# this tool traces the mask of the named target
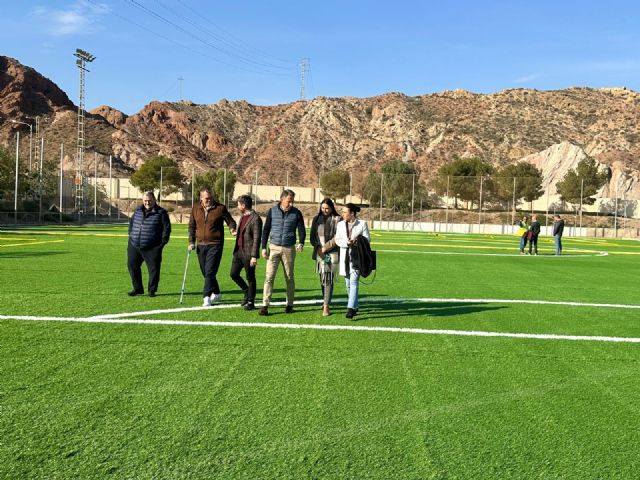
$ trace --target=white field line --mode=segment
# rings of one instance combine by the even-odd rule
[[[285,324],[256,322],[252,323],[230,322],[196,321],[135,319],[56,317],[10,316],[0,316],[0,320],[47,321],[70,322],[100,324],[132,324],[155,325],[201,326],[214,327],[245,328],[287,329],[298,330],[315,330],[377,332],[457,336],[480,337],[493,337],[544,340],[588,341],[622,343],[640,343],[640,338],[628,337],[591,336],[541,334],[453,330],[412,328],[382,327],[347,325],[301,324]]]
[[[488,299],[466,298],[395,298],[391,299],[381,298],[362,298],[361,303],[393,303],[412,302],[435,303],[480,303],[487,304],[491,303],[506,304],[560,305],[561,306],[607,308],[634,309],[640,309],[640,305],[625,304],[593,303],[561,301],[530,300],[516,299]],[[209,307],[197,306],[199,307],[184,307],[143,311],[108,314],[97,315],[88,318],[97,319],[108,319],[123,318],[152,315],[205,310],[214,311],[218,309],[241,308],[239,304],[235,303],[233,304],[220,304]],[[295,302],[295,305],[317,305],[321,304],[321,300],[302,300]],[[272,302],[270,306],[284,306],[286,302]],[[347,299],[338,299],[332,301],[335,303],[345,303]]]
[[[459,252],[448,252],[428,251],[406,250],[380,249],[376,248],[376,252],[395,253],[413,253],[431,255],[451,255],[474,256],[505,257],[528,257],[531,255],[524,255],[517,253],[504,254],[492,253]],[[608,252],[599,252],[601,253],[587,254],[564,254],[562,258],[590,257],[608,256]],[[544,258],[555,258],[555,254],[540,254],[539,257]]]

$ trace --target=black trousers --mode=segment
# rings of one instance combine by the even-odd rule
[[[216,277],[222,257],[223,249],[223,243],[218,244],[204,245],[197,245],[197,253],[201,272],[205,279],[203,290],[203,296],[209,296],[212,294],[220,294],[220,289]]]
[[[538,251],[538,236],[536,235],[532,235],[532,236],[529,240],[529,254],[533,253],[532,252],[532,246],[534,249],[534,251],[537,255]]]
[[[149,275],[148,284],[148,292],[157,292],[160,276],[160,271],[162,260],[162,251],[163,247],[159,246],[148,249],[140,249],[128,243],[128,269],[131,277],[133,288],[137,293],[144,293],[144,288],[142,282],[142,275],[141,266],[143,262],[146,263]]]
[[[246,258],[237,253],[236,252],[233,256],[230,273],[231,277],[238,286],[246,293],[248,301],[255,303],[256,291],[256,278],[255,274],[256,266],[250,266],[250,258]],[[240,276],[240,274],[243,268],[245,269],[247,282]]]

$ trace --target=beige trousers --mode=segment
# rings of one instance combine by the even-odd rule
[[[294,265],[296,253],[295,246],[289,247],[274,245],[270,245],[270,252],[266,267],[266,273],[263,291],[263,306],[269,306],[272,295],[273,285],[280,261],[283,265],[287,291],[287,306],[293,306],[295,293]]]

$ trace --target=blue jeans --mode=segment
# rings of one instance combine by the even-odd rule
[[[562,244],[561,237],[560,235],[556,235],[554,236],[555,246],[555,254],[559,256],[562,252]]]
[[[359,302],[358,298],[359,286],[359,278],[360,276],[358,270],[351,270],[349,275],[345,277],[347,293],[348,297],[348,303],[347,307],[353,309],[359,309]]]

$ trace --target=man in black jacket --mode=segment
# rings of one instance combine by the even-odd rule
[[[564,227],[564,220],[558,215],[554,215],[553,233],[555,245],[555,255],[558,256],[562,255],[562,238]]]
[[[149,274],[148,285],[148,296],[154,297],[158,288],[162,258],[162,250],[169,240],[171,231],[170,219],[166,210],[157,205],[155,195],[151,190],[143,195],[143,205],[135,209],[129,223],[128,262],[128,267],[134,289],[127,293],[131,296],[140,295],[144,293],[141,268],[142,262],[146,263]]]
[[[528,236],[529,242],[529,247],[528,254],[531,255],[532,253],[532,246],[534,249],[534,253],[537,257],[538,253],[538,237],[540,233],[541,229],[541,224],[537,219],[537,215],[532,215],[532,222],[529,228]]]

